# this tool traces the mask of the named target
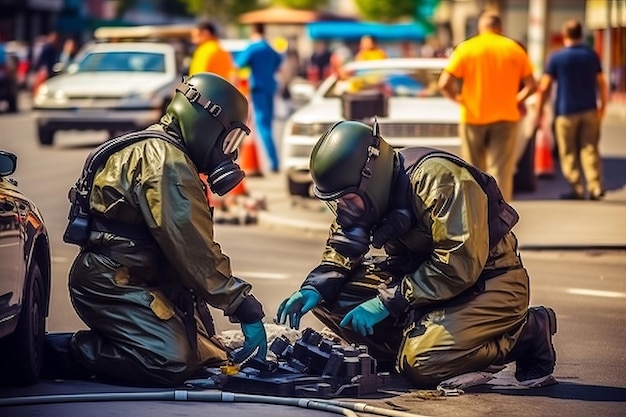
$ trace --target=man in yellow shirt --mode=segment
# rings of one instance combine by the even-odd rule
[[[506,201],[511,201],[513,193],[513,180],[515,165],[515,154],[518,125],[521,118],[520,106],[537,88],[528,56],[522,47],[515,41],[502,35],[502,24],[499,16],[492,13],[485,13],[479,18],[478,35],[463,42],[454,50],[446,67],[439,78],[438,85],[443,95],[460,104],[461,110],[459,133],[461,140],[461,157],[474,166],[492,175],[496,180]],[[463,80],[460,93],[457,89],[458,80]]]
[[[231,54],[220,46],[218,39],[217,30],[214,24],[208,21],[203,21],[198,23],[191,33],[191,41],[197,46],[193,54],[188,72],[190,76],[202,72],[210,72],[219,75],[232,82],[235,80],[236,71]]]
[[[364,35],[360,40],[359,51],[355,57],[355,60],[374,60],[385,59],[387,56],[385,51],[377,46],[376,41],[371,35]]]

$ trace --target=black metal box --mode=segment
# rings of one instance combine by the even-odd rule
[[[346,120],[355,120],[364,121],[373,118],[374,116],[383,117],[387,117],[387,98],[382,92],[376,91],[363,91],[356,93],[344,93],[341,98],[342,102],[342,117]]]

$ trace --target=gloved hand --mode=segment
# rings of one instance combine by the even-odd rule
[[[248,360],[253,355],[264,361],[266,360],[267,350],[267,336],[262,322],[260,321],[250,323],[241,323],[241,328],[245,338],[243,347],[235,351],[232,355],[231,360],[235,363],[240,364]]]
[[[299,329],[300,320],[303,315],[318,305],[322,298],[320,293],[314,287],[305,287],[292,294],[289,298],[284,300],[280,305],[277,311],[277,315],[276,322],[279,324],[285,324],[287,320],[289,316],[290,326],[292,328]]]
[[[385,319],[390,313],[384,305],[379,297],[375,297],[360,304],[347,313],[344,318],[340,323],[340,327],[351,327],[354,331],[359,333],[364,336],[372,335],[374,325]]]

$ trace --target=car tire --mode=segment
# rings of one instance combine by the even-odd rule
[[[53,144],[54,140],[54,131],[47,129],[43,127],[39,127],[38,130],[38,135],[39,143],[44,146],[49,146]]]
[[[522,156],[518,162],[516,173],[514,177],[514,190],[522,192],[532,192],[536,190],[537,179],[535,173],[534,158],[535,160],[535,145],[534,136],[527,141],[526,147]]]
[[[0,361],[3,371],[0,377],[3,384],[24,386],[35,384],[41,372],[45,334],[46,309],[45,304],[45,292],[42,273],[37,263],[33,263],[29,270],[23,302],[17,326],[14,332],[0,342]]]
[[[316,198],[313,192],[312,183],[312,179],[308,170],[299,170],[293,169],[288,171],[287,175],[288,189],[290,195],[311,198]]]

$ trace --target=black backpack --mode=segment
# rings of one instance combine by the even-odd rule
[[[86,244],[93,221],[89,213],[89,204],[90,194],[95,174],[113,153],[131,144],[145,139],[156,138],[164,140],[172,144],[187,154],[187,151],[182,143],[175,138],[170,136],[163,132],[151,129],[128,133],[108,140],[93,150],[88,156],[84,164],[81,175],[73,187],[69,190],[68,197],[71,204],[68,216],[68,224],[63,236],[64,242],[81,246]]]

